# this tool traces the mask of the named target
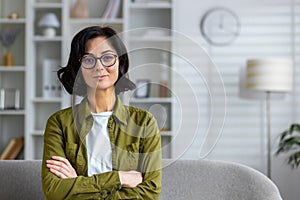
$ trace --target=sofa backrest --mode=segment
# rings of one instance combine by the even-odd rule
[[[278,190],[274,183],[265,176],[259,172],[246,166],[226,162],[203,160],[163,160],[163,180],[161,198],[163,200],[222,200],[282,200]],[[41,161],[17,160],[12,161],[0,161],[0,199],[3,200],[37,200],[44,199],[41,184]]]

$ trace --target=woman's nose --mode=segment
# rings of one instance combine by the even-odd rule
[[[105,68],[102,64],[100,60],[101,59],[97,59],[96,64],[96,70],[104,70]]]

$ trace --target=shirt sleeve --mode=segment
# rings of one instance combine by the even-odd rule
[[[161,190],[161,178],[162,180],[161,163],[162,156],[161,151],[161,141],[160,132],[157,125],[155,118],[151,115],[150,115],[148,123],[146,127],[141,151],[140,153],[141,157],[141,164],[140,169],[143,174],[143,182],[134,188],[122,188],[111,195],[110,199],[116,200],[121,199],[136,199],[151,200],[155,200],[159,199],[160,194]]]
[[[46,166],[46,160],[51,159],[51,156],[55,155],[63,157],[66,157],[64,149],[64,138],[62,133],[62,129],[58,120],[53,116],[48,119],[45,132],[44,139],[44,150],[42,166],[42,186],[44,194],[46,199],[54,200],[67,199],[103,199],[121,188],[121,185],[117,171],[108,172],[101,174],[94,175],[89,177],[81,176],[75,177],[77,178],[62,179],[53,174]]]
[[[51,159],[51,156],[55,155],[63,157],[67,157],[65,153],[65,145],[63,133],[60,122],[56,118],[55,116],[50,117],[47,123],[44,138],[44,150],[42,166],[42,186],[44,193],[46,199],[70,199],[74,200],[79,199],[110,199],[114,200],[125,199],[135,199],[154,200],[158,199],[161,191],[161,142],[160,133],[155,119],[150,115],[147,120],[147,125],[144,131],[144,136],[142,139],[142,147],[140,151],[140,170],[143,174],[143,182],[134,188],[122,188],[117,171],[108,172],[101,174],[97,174],[89,177],[83,176],[79,176],[75,178],[62,179],[50,172],[46,165],[46,160]]]

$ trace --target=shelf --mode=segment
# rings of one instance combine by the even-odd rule
[[[170,103],[172,102],[172,98],[163,98],[155,97],[151,97],[149,98],[134,98],[130,99],[130,103]]]
[[[0,72],[25,72],[25,68],[26,70],[25,66],[10,66],[12,67],[8,66],[0,66]]]
[[[0,110],[0,115],[25,115],[25,110]]]
[[[123,24],[124,21],[123,18],[114,18],[110,19],[98,18],[90,18],[80,19],[70,18],[70,23],[73,24],[104,24],[102,23],[109,24]]]
[[[62,37],[60,36],[50,37],[38,36],[34,36],[34,39],[32,39],[36,42],[54,42],[52,41],[56,42],[54,41],[60,42],[62,41]]]
[[[142,2],[140,3],[132,3],[130,4],[130,8],[139,9],[170,9],[172,8],[172,4],[169,2],[148,2],[142,3]]]
[[[63,4],[62,3],[44,2],[38,2],[40,3],[35,3],[34,6],[34,8],[41,9],[56,8],[62,8],[63,6]]]
[[[62,99],[59,97],[55,97],[51,98],[47,97],[48,98],[40,97],[36,97],[38,98],[34,98],[32,101],[35,103],[61,103]]]
[[[26,23],[26,19],[24,18],[13,19],[5,18],[0,18],[0,24],[24,24]]]

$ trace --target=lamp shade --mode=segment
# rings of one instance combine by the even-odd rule
[[[269,92],[288,92],[292,90],[293,76],[293,64],[290,59],[280,58],[269,58],[265,59],[251,59],[247,61],[246,77],[246,87],[249,89],[262,91]]]
[[[38,26],[43,27],[56,27],[56,28],[60,26],[60,21],[59,23],[58,19],[54,13],[48,13],[44,15],[39,21]]]

